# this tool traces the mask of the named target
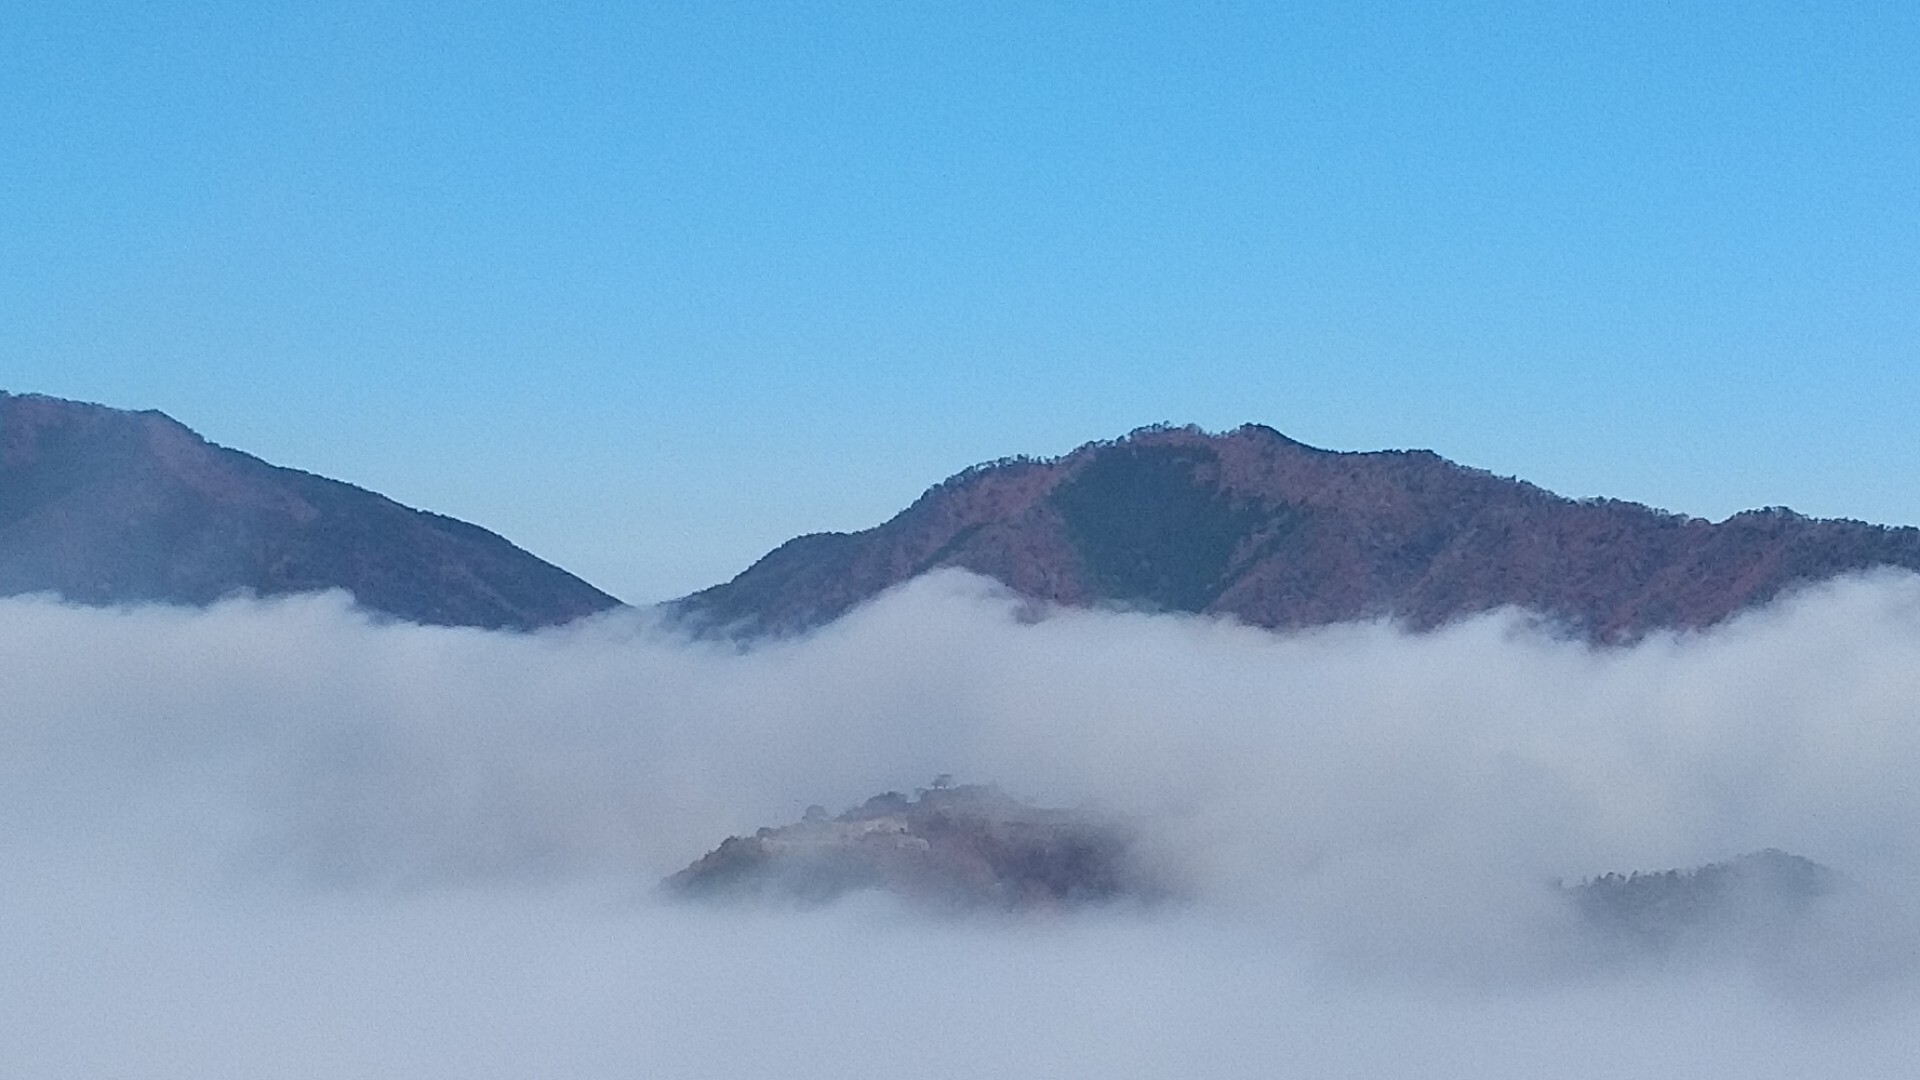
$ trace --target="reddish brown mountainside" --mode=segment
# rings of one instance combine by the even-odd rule
[[[1657,628],[1701,628],[1796,584],[1883,565],[1920,570],[1920,530],[1805,518],[1781,508],[1744,513],[1717,524],[1613,500],[1570,500],[1526,483],[1455,465],[1428,451],[1330,452],[1306,446],[1265,427],[1251,425],[1217,436],[1189,428],[1145,428],[1115,442],[1089,444],[1057,460],[1006,460],[969,469],[932,489],[894,519],[861,533],[802,536],[774,550],[732,581],[676,601],[676,610],[700,627],[752,634],[794,632],[824,623],[887,588],[935,567],[960,567],[991,576],[1026,595],[1070,605],[1111,604],[1153,610],[1217,613],[1275,629],[1392,615],[1420,629],[1509,604],[1531,609],[1594,641],[1626,640]]]
[[[51,398],[0,393],[0,595],[50,592],[79,603],[112,604],[148,601],[198,605],[241,591],[264,596],[337,588],[348,590],[367,609],[426,624],[526,628],[555,624],[618,605],[615,599],[480,527],[400,505],[377,494],[214,446],[160,412],[130,412]]]

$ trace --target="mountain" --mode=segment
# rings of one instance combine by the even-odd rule
[[[750,635],[798,632],[826,623],[895,584],[937,567],[959,567],[996,578],[1021,594],[1057,603],[1227,615],[1264,628],[1293,628],[1389,615],[1421,630],[1508,604],[1526,608],[1596,642],[1631,640],[1652,630],[1705,627],[1798,584],[1885,565],[1920,571],[1920,529],[1806,518],[1782,508],[1749,511],[1717,524],[1617,500],[1570,500],[1527,483],[1454,464],[1429,451],[1332,452],[1308,446],[1263,426],[1249,425],[1224,434],[1161,426],[1085,446],[1057,459],[1005,459],[968,469],[938,485],[888,522],[861,532],[805,535],[781,545],[729,582],[675,601],[672,609],[697,628]]]
[[[476,525],[406,507],[375,493],[213,445],[159,411],[132,412],[41,396],[0,393],[0,595],[50,592],[77,603],[104,605],[143,602],[203,605],[237,592],[268,596],[337,588],[349,591],[364,609],[425,624],[527,629],[565,622],[619,605],[616,599]]]

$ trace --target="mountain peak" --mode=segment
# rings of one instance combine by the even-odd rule
[[[859,533],[814,535],[779,547],[731,581],[676,601],[673,609],[700,627],[751,634],[796,632],[820,625],[901,581],[939,567],[958,567],[993,577],[1022,594],[1053,603],[1220,615],[1275,629],[1388,616],[1420,630],[1506,605],[1525,608],[1595,642],[1631,640],[1654,630],[1702,628],[1799,583],[1886,564],[1920,570],[1920,532],[1848,522],[1813,521],[1779,508],[1739,515],[1719,525],[1617,500],[1571,500],[1523,481],[1456,464],[1428,450],[1330,451],[1307,445],[1257,423],[1214,434],[1190,425],[1155,424],[1051,458],[1008,457],[968,468],[933,487],[895,518]]]
[[[617,605],[615,599],[480,527],[407,507],[351,485],[275,465],[214,444],[157,410],[130,411],[40,395],[0,393],[0,595],[46,592],[87,605],[151,602],[200,605],[237,593],[267,596],[339,588],[369,610],[421,623],[525,629],[567,621]]]

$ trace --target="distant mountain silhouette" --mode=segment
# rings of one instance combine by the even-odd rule
[[[1229,615],[1258,626],[1287,629],[1388,615],[1421,629],[1510,604],[1528,609],[1591,641],[1626,641],[1653,630],[1705,627],[1798,584],[1885,565],[1920,571],[1920,529],[1805,518],[1781,507],[1747,512],[1716,524],[1621,501],[1567,499],[1527,483],[1454,464],[1428,451],[1332,452],[1304,445],[1263,426],[1249,425],[1222,435],[1161,426],[1085,446],[1055,460],[1005,459],[969,469],[934,487],[894,519],[863,532],[807,535],[780,546],[731,581],[675,601],[671,608],[697,628],[750,635],[800,632],[829,621],[884,590],[936,567],[959,567],[990,576],[1025,595],[1063,604]]]
[[[132,412],[46,397],[0,393],[0,596],[45,592],[92,606],[155,601],[199,606],[238,592],[266,596],[339,588],[369,610],[425,624],[525,629],[561,623],[618,605],[615,599],[478,526],[400,505],[380,495],[213,445],[159,411]]]

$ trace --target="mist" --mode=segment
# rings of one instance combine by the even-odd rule
[[[949,572],[922,578],[810,636],[752,647],[691,639],[633,612],[528,636],[371,621],[337,594],[183,609],[86,610],[42,599],[0,601],[0,952],[14,976],[0,993],[0,1072],[20,1076],[260,1077],[793,1076],[1318,1076],[1905,1075],[1907,1034],[1920,1014],[1920,849],[1920,577],[1881,574],[1813,587],[1709,632],[1658,636],[1629,648],[1592,649],[1506,611],[1419,636],[1380,622],[1283,635],[1198,617],[1038,609],[980,578]],[[1169,902],[1018,917],[935,918],[874,896],[807,911],[669,904],[653,885],[729,836],[923,784],[942,773],[1052,805],[1095,805],[1137,823],[1147,856],[1179,889]],[[1624,961],[1591,947],[1552,885],[1606,872],[1688,867],[1771,846],[1832,866],[1847,886],[1791,948]]]

